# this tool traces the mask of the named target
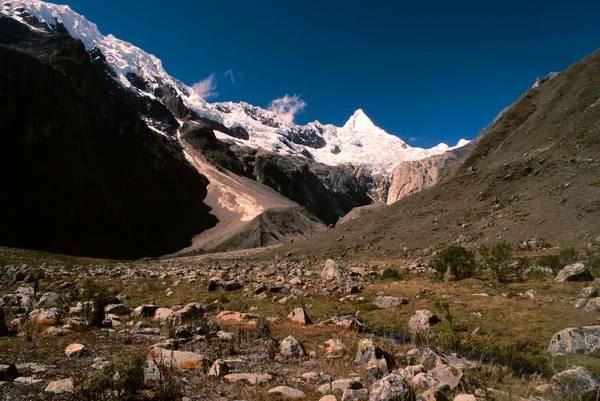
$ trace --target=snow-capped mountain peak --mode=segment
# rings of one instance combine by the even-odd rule
[[[2,3],[0,14],[10,17],[38,31],[61,32],[67,31],[71,36],[82,41],[88,51],[93,54],[102,53],[113,72],[112,77],[124,88],[143,98],[158,100],[167,87],[180,98],[182,105],[201,118],[211,120],[230,131],[215,133],[219,139],[235,142],[242,145],[274,152],[312,158],[319,162],[330,165],[350,164],[363,166],[372,171],[388,174],[401,162],[420,159],[452,149],[443,143],[431,149],[412,148],[399,138],[386,132],[375,125],[362,109],[357,109],[343,127],[322,124],[316,121],[303,126],[287,123],[273,112],[245,103],[224,102],[211,104],[202,99],[193,89],[167,74],[160,59],[127,42],[110,35],[102,35],[96,25],[67,7],[38,1],[16,0]],[[234,137],[230,135],[233,129],[243,133]],[[461,140],[457,146],[462,146],[469,141]]]

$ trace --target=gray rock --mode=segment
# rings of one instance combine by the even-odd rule
[[[344,277],[345,274],[342,268],[332,259],[327,260],[324,268],[321,273],[321,279],[326,281],[330,281],[339,280]]]
[[[345,390],[349,389],[356,390],[364,388],[360,381],[353,379],[339,379],[327,384],[323,385],[318,388],[319,393],[324,394],[333,394],[337,393],[342,394]]]
[[[291,335],[287,336],[280,344],[280,355],[287,357],[298,357],[305,356],[306,352],[304,347],[298,339]]]
[[[370,395],[368,401],[408,401],[411,396],[411,391],[404,377],[396,373],[393,373],[374,383],[371,389]]]
[[[451,391],[457,388],[461,382],[463,377],[463,373],[461,369],[453,365],[443,365],[429,371],[430,374],[436,379],[443,384],[448,386]]]
[[[594,353],[600,350],[600,326],[586,326],[588,327],[576,328],[569,328],[562,330],[554,335],[551,340],[548,351],[551,356],[561,356],[573,354],[587,354]]]
[[[408,334],[413,335],[423,331],[427,331],[434,325],[441,321],[432,311],[426,310],[417,310],[413,315],[409,321],[408,326]]]
[[[182,324],[191,322],[195,320],[200,320],[204,314],[204,310],[199,303],[193,302],[186,305],[181,309],[177,311],[172,313],[167,319],[175,324]]]
[[[290,387],[284,386],[278,386],[268,391],[268,395],[275,395],[287,399],[300,400],[306,398],[305,394],[301,391]]]
[[[48,292],[43,295],[40,299],[37,304],[37,308],[47,309],[52,307],[64,309],[68,309],[68,305],[64,298],[60,294],[52,292]]]
[[[202,355],[197,353],[186,351],[179,351],[171,350],[159,347],[152,347],[150,351],[147,359],[159,365],[167,368],[197,370],[203,370],[207,359]]]
[[[46,388],[45,387],[45,392],[56,394],[73,393],[73,381],[71,377],[66,379],[60,380],[50,382]]]
[[[138,307],[133,311],[132,316],[139,317],[150,317],[154,316],[155,311],[159,308],[157,305],[147,304],[149,305],[143,305]]]
[[[600,389],[600,380],[586,369],[581,367],[577,367],[572,369],[561,372],[553,376],[551,380],[551,388],[555,395],[565,397],[565,399],[576,394],[584,397],[597,394]]]
[[[312,324],[312,322],[306,311],[302,308],[296,308],[287,316],[290,320],[296,323],[302,324],[304,325],[308,325]]]
[[[597,298],[590,299],[586,304],[584,308],[584,311],[589,312],[595,312],[600,311],[600,297],[595,297]]]
[[[110,304],[105,307],[105,312],[109,314],[113,314],[118,316],[127,315],[128,315],[130,311],[128,307],[126,305],[122,304]]]
[[[402,298],[390,296],[377,296],[373,303],[373,305],[379,308],[387,308],[394,307],[406,304],[408,303],[408,300]]]
[[[320,346],[321,350],[323,351],[323,355],[328,358],[339,358],[344,356],[347,352],[347,348],[345,344],[341,340],[337,338],[333,338],[324,342]]]
[[[235,291],[243,288],[243,285],[236,280],[233,280],[226,282],[223,287],[224,290],[229,292],[230,291]]]
[[[342,396],[341,401],[367,401],[369,396],[369,391],[366,389],[362,389],[354,390],[352,389],[348,389],[343,392]]]
[[[413,389],[417,392],[422,392],[431,389],[431,390],[444,392],[449,390],[449,386],[447,383],[443,383],[431,374],[427,373],[419,373],[414,376],[410,382]]]
[[[583,288],[577,295],[577,298],[582,299],[589,299],[593,298],[598,297],[598,292],[596,288],[592,287],[585,287],[587,288]]]
[[[213,364],[209,371],[208,375],[211,376],[219,377],[223,377],[229,373],[229,369],[227,364],[221,359],[217,359]]]
[[[374,382],[381,379],[389,374],[389,370],[387,362],[385,358],[378,358],[374,357],[365,363],[365,376],[368,382]]]
[[[555,279],[556,282],[572,282],[593,281],[594,277],[586,266],[582,263],[576,263],[567,266],[560,270],[557,275]]]

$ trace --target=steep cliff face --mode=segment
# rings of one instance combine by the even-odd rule
[[[3,189],[0,206],[3,213],[0,243],[4,245],[92,256],[130,258],[163,254],[184,247],[191,237],[216,223],[203,201],[208,181],[187,164],[178,142],[150,129],[129,106],[110,92],[90,60],[90,56],[81,42],[65,34],[35,31],[12,19],[0,16],[0,108],[2,122],[0,156],[0,179]]]
[[[389,188],[387,195],[386,204],[392,204],[406,196],[423,190],[437,184],[443,176],[447,169],[458,160],[458,156],[452,152],[446,152],[446,153],[429,157],[422,160],[405,162],[398,165],[391,174]]]

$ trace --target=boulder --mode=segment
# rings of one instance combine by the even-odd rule
[[[164,322],[166,321],[172,316],[174,312],[171,308],[161,307],[156,309],[153,315],[153,320],[159,322]]]
[[[278,396],[285,399],[300,400],[305,399],[305,394],[301,391],[290,387],[284,386],[279,386],[269,390],[267,394]]]
[[[600,390],[600,380],[586,369],[581,367],[577,367],[572,369],[561,372],[555,375],[551,379],[551,387],[554,394],[560,397],[569,397],[576,394],[584,398],[591,395],[596,395]]]
[[[306,352],[304,347],[300,341],[290,334],[289,336],[284,339],[280,344],[280,355],[287,357],[298,357],[305,356]]]
[[[589,299],[593,298],[598,297],[598,292],[596,288],[592,287],[585,287],[587,288],[583,288],[577,295],[577,299]]]
[[[148,304],[146,305],[142,305],[135,308],[132,314],[132,316],[139,317],[150,317],[154,316],[155,312],[159,307],[156,305]]]
[[[54,307],[45,310],[41,309],[37,309],[31,312],[28,318],[31,325],[36,326],[52,326],[60,324],[60,322],[68,316],[67,312],[59,308]]]
[[[82,357],[86,352],[86,347],[82,344],[77,343],[73,343],[73,344],[68,345],[65,350],[65,355],[69,358],[78,357]]]
[[[50,382],[45,389],[45,392],[56,394],[73,393],[74,387],[72,378],[66,378],[68,379],[59,380]]]
[[[319,393],[324,394],[342,394],[345,390],[349,389],[356,390],[361,389],[364,387],[361,382],[355,379],[339,379],[327,384],[323,385],[318,388]]]
[[[260,384],[265,383],[272,380],[272,376],[268,374],[248,373],[238,373],[236,374],[229,374],[224,376],[225,380],[231,383],[243,382],[252,385]]]
[[[338,338],[334,338],[324,342],[320,346],[321,350],[323,351],[323,355],[328,358],[339,358],[344,356],[347,352],[347,348],[345,344]]]
[[[245,313],[229,311],[223,311],[217,315],[217,322],[224,325],[231,324],[235,324],[251,326],[256,326],[258,320],[260,316],[256,314],[249,313]]]
[[[60,294],[52,292],[47,292],[41,297],[37,303],[37,308],[46,309],[54,307],[64,309],[68,309],[68,304],[65,300]]]
[[[589,312],[595,312],[600,311],[600,297],[595,297],[597,298],[590,299],[586,304],[584,308],[584,311]]]
[[[168,319],[171,322],[175,324],[183,324],[191,322],[195,320],[200,320],[204,314],[204,310],[199,303],[193,302],[186,305],[181,309],[177,311],[172,313]]]
[[[565,267],[559,271],[555,279],[556,282],[580,282],[593,281],[594,277],[588,268],[582,263],[575,263]]]
[[[374,357],[365,363],[365,376],[368,382],[374,382],[381,379],[390,373],[389,371],[388,364],[385,358],[378,358]]]
[[[197,353],[186,351],[179,351],[171,350],[159,347],[151,347],[147,360],[152,361],[158,365],[179,370],[180,369],[203,370],[207,359],[202,355]]]
[[[364,389],[356,389],[358,390],[351,389],[347,389],[343,392],[342,396],[341,401],[367,401],[369,396],[369,392],[368,390],[363,388]]]
[[[371,389],[370,395],[368,401],[407,401],[411,399],[411,391],[403,376],[396,373],[393,373],[374,383]]]
[[[440,381],[431,374],[427,373],[418,373],[411,379],[410,383],[412,388],[417,392],[423,392],[429,389],[436,391],[444,392],[449,390],[449,385]]]
[[[575,328],[569,328],[562,330],[554,335],[551,340],[548,351],[551,356],[561,356],[575,354],[591,354],[600,351],[600,326],[585,326],[587,327]]]
[[[426,310],[417,310],[412,316],[409,321],[408,326],[408,334],[413,335],[423,331],[428,331],[433,325],[438,323],[441,321],[432,311]]]
[[[345,274],[343,269],[332,259],[327,260],[324,268],[321,273],[321,279],[325,281],[332,281],[339,280],[344,277]]]
[[[372,330],[368,328],[366,324],[363,319],[359,316],[351,315],[345,315],[343,316],[335,316],[322,322],[318,323],[318,326],[323,326],[332,325],[349,330],[354,331],[361,333],[370,333]]]
[[[457,367],[453,365],[443,365],[430,370],[429,373],[443,385],[447,385],[450,390],[454,390],[458,387],[462,380],[463,376],[463,372]]]
[[[308,325],[312,324],[312,322],[305,310],[302,308],[295,308],[287,317],[287,318],[296,323],[302,324],[304,325]]]
[[[211,376],[219,377],[223,377],[229,373],[229,369],[228,366],[225,361],[221,359],[217,359],[213,364],[209,371],[208,375]]]
[[[444,393],[442,392],[429,389],[422,393],[417,399],[417,401],[448,401],[448,399]]]
[[[379,308],[387,308],[394,307],[406,304],[408,303],[408,299],[391,296],[377,296],[373,303],[373,305]]]
[[[128,315],[130,312],[129,308],[126,305],[122,304],[110,304],[105,307],[105,312],[108,314],[113,314],[119,316]]]
[[[469,394],[459,394],[454,397],[453,401],[478,401],[478,400],[475,395]]]

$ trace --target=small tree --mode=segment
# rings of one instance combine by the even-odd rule
[[[89,326],[94,327],[102,327],[105,316],[105,308],[108,303],[108,295],[106,290],[91,279],[87,279],[84,281],[83,292],[83,300],[92,302],[93,308],[84,308],[85,313]]]
[[[503,242],[490,245],[483,245],[479,247],[479,252],[486,266],[490,268],[498,282],[506,282],[511,274],[515,273],[514,269],[511,267],[512,247],[507,242]]]
[[[473,277],[477,270],[474,253],[460,246],[455,245],[451,245],[441,251],[437,257],[433,262],[433,266],[441,279],[448,272],[457,280]]]

